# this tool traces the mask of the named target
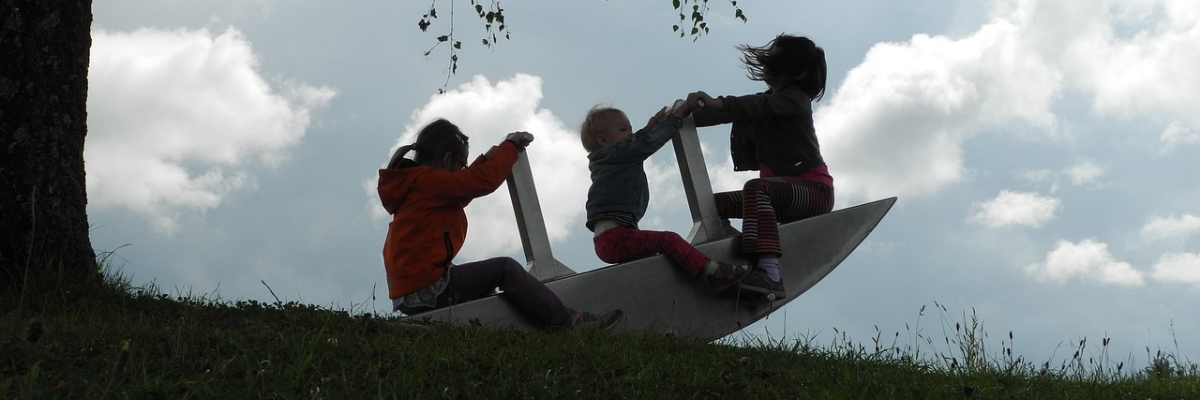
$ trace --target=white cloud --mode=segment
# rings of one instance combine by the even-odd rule
[[[218,206],[229,192],[254,186],[253,164],[273,166],[286,157],[286,150],[298,143],[310,123],[310,112],[325,105],[335,95],[332,89],[293,82],[279,82],[276,90],[256,71],[257,61],[249,44],[235,28],[214,36],[206,30],[166,30],[140,29],[129,33],[94,30],[89,75],[89,134],[85,151],[89,200],[93,207],[121,207],[142,215],[161,231],[172,232],[178,229],[178,220],[184,212],[200,212]]]
[[[1062,50],[1050,53],[1079,87],[1094,94],[1093,108],[1099,113],[1126,116],[1145,116],[1175,126],[1188,126],[1193,132],[1200,123],[1200,116],[1193,111],[1200,108],[1200,93],[1192,89],[1200,86],[1200,75],[1193,70],[1200,61],[1200,48],[1194,45],[1200,40],[1200,5],[1190,0],[1109,0],[1092,2],[1038,2],[1038,11],[1058,23],[1041,23],[1031,32],[1034,38],[1047,41],[1048,50]]]
[[[1074,165],[1068,168],[1065,172],[1074,185],[1083,185],[1093,183],[1104,173],[1104,169],[1095,163],[1089,160],[1081,160]]]
[[[972,205],[973,212],[968,221],[982,224],[991,227],[1000,227],[1018,225],[1034,227],[1039,227],[1045,222],[1053,218],[1060,207],[1060,200],[1033,193],[1015,192],[1003,190],[994,198],[985,202],[977,202]]]
[[[1193,215],[1188,214],[1177,217],[1160,217],[1152,219],[1142,227],[1141,232],[1142,237],[1148,240],[1156,240],[1179,239],[1200,231],[1200,217]]]
[[[1129,263],[1117,260],[1108,250],[1107,244],[1099,242],[1094,239],[1086,239],[1077,244],[1062,240],[1058,241],[1054,249],[1048,253],[1044,262],[1030,264],[1025,267],[1026,274],[1037,281],[1063,284],[1071,280],[1081,280],[1121,286],[1141,286],[1144,281],[1143,273],[1133,268]]]
[[[1069,181],[1072,185],[1079,186],[1096,184],[1101,176],[1105,173],[1105,169],[1093,161],[1086,159],[1080,159],[1074,164],[1060,171],[1045,169],[1021,171],[1019,175],[1030,182],[1042,184],[1048,184],[1051,192],[1057,192],[1062,185],[1063,180]]]
[[[839,201],[856,202],[895,195],[914,196],[931,194],[962,179],[966,167],[961,144],[985,128],[1025,138],[1057,138],[1066,133],[1051,108],[1069,87],[1092,96],[1093,107],[1098,114],[1147,119],[1151,126],[1163,125],[1162,140],[1166,148],[1200,141],[1200,115],[1194,112],[1200,105],[1200,75],[1191,72],[1200,62],[1200,24],[1200,6],[1193,0],[1109,0],[1096,2],[1012,0],[995,3],[990,21],[971,34],[958,38],[917,34],[906,42],[880,43],[869,50],[861,64],[851,70],[827,104],[817,110],[816,120],[826,158],[838,183]],[[1069,172],[1076,186],[1093,181],[1104,171],[1094,164],[1081,164]]]
[[[683,190],[682,181],[678,164],[674,160],[667,162],[656,162],[652,158],[644,162],[644,168],[647,175],[648,184],[651,189],[651,198],[645,218],[638,224],[642,229],[657,230],[674,230],[680,228],[663,225],[665,221],[661,218],[661,214],[665,214],[668,210],[677,209],[689,210],[689,206]],[[659,152],[673,152],[672,143],[668,142]],[[686,232],[680,232],[681,235],[686,235]]]
[[[1169,124],[1162,134],[1161,139],[1163,146],[1160,152],[1165,153],[1177,148],[1185,145],[1200,144],[1200,127],[1194,125],[1189,126],[1177,121]]]
[[[940,36],[916,35],[907,43],[880,43],[869,50],[863,63],[851,70],[830,103],[818,109],[815,116],[822,139],[822,147],[837,182],[839,197],[850,197],[853,201],[899,195],[927,195],[960,180],[964,172],[962,143],[983,127],[1018,122],[1042,131],[1055,131],[1057,120],[1048,110],[1063,77],[1020,39],[1019,28],[1005,20],[996,20],[966,38],[956,40]]]
[[[583,226],[584,206],[590,181],[586,154],[573,127],[568,127],[556,116],[539,105],[542,95],[542,80],[536,76],[517,74],[511,78],[502,80],[493,85],[484,76],[475,76],[472,80],[442,94],[432,96],[426,104],[412,114],[411,122],[388,153],[380,156],[381,164],[386,162],[392,151],[404,144],[412,143],[422,126],[438,118],[444,118],[458,126],[470,139],[472,154],[482,154],[493,145],[501,142],[507,134],[516,131],[528,131],[536,137],[527,151],[548,235],[552,241],[562,240],[572,232],[587,231]],[[519,250],[521,244],[507,187],[502,185],[495,193],[472,201],[466,210],[470,224],[467,240],[459,257],[463,260],[479,259]],[[370,202],[375,211],[382,208],[374,191],[376,177],[363,186],[370,188]]]
[[[1192,253],[1172,253],[1165,254],[1157,261],[1152,270],[1151,274],[1155,279],[1166,282],[1191,284],[1200,285],[1200,254]]]
[[[1038,169],[1036,170],[1030,170],[1020,171],[1018,175],[1028,181],[1034,183],[1047,183],[1051,184],[1051,191],[1055,191],[1057,184],[1056,180],[1059,176],[1058,172],[1048,169]]]

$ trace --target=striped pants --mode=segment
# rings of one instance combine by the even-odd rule
[[[780,243],[777,224],[790,222],[830,212],[834,201],[832,188],[793,177],[754,178],[746,182],[741,191],[722,192],[715,194],[715,200],[719,215],[724,218],[743,218],[742,234],[743,253],[783,255]]]

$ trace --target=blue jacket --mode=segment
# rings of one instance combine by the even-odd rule
[[[650,196],[647,179],[642,163],[658,150],[668,141],[677,134],[683,121],[675,115],[668,115],[652,128],[636,131],[631,142],[612,143],[595,150],[588,154],[591,183],[586,204],[587,226],[589,230],[593,229],[592,219],[599,214],[619,212],[631,214],[636,222],[641,220],[647,208]]]

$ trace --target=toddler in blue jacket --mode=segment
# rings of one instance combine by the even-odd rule
[[[664,108],[654,115],[645,128],[633,133],[629,120],[622,110],[605,106],[595,106],[588,112],[580,128],[581,141],[588,154],[591,182],[586,207],[588,229],[594,232],[594,245],[597,256],[604,262],[619,263],[664,253],[692,276],[705,278],[711,288],[720,292],[736,284],[751,271],[748,265],[734,265],[714,261],[699,251],[675,232],[640,230],[637,225],[647,209],[650,195],[643,162],[659,149],[678,132],[690,108],[686,103],[681,103],[669,112]]]

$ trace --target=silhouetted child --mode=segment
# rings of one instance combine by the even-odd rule
[[[759,178],[748,180],[741,191],[717,193],[715,199],[721,217],[743,219],[743,251],[755,255],[758,267],[738,285],[742,289],[782,298],[786,293],[779,270],[779,259],[783,254],[780,244],[777,223],[789,222],[830,212],[834,202],[833,180],[821,155],[813,121],[811,102],[819,100],[824,94],[827,72],[824,51],[808,38],[783,34],[778,36],[763,47],[739,46],[750,80],[766,82],[767,92],[738,96],[722,96],[714,98],[702,91],[689,94],[687,100],[692,107],[697,127],[731,123],[731,154],[735,171],[759,170]]]
[[[587,217],[586,226],[594,232],[594,245],[597,256],[604,262],[619,263],[664,253],[693,277],[704,277],[712,289],[720,291],[733,286],[750,271],[747,265],[732,265],[711,260],[676,233],[668,231],[647,231],[638,229],[638,223],[645,213],[650,195],[643,162],[660,148],[677,133],[682,123],[681,117],[687,115],[689,107],[681,102],[682,106],[678,107],[669,114],[665,109],[658,112],[643,129],[633,132],[629,121],[624,112],[616,108],[597,106],[588,112],[580,129],[581,141],[588,154],[591,181],[586,208]]]
[[[465,240],[468,226],[464,209],[471,200],[492,193],[510,174],[519,154],[534,138],[528,132],[514,132],[468,165],[468,138],[456,125],[440,118],[422,128],[415,143],[403,146],[396,150],[386,168],[379,170],[378,192],[383,206],[393,216],[383,248],[383,256],[389,294],[395,310],[411,315],[491,295],[497,287],[503,291],[501,295],[543,328],[607,329],[619,321],[623,312],[616,310],[600,315],[577,311],[564,305],[556,295],[512,258],[499,257],[456,265],[453,260]],[[416,151],[415,159],[404,158],[411,149]]]

